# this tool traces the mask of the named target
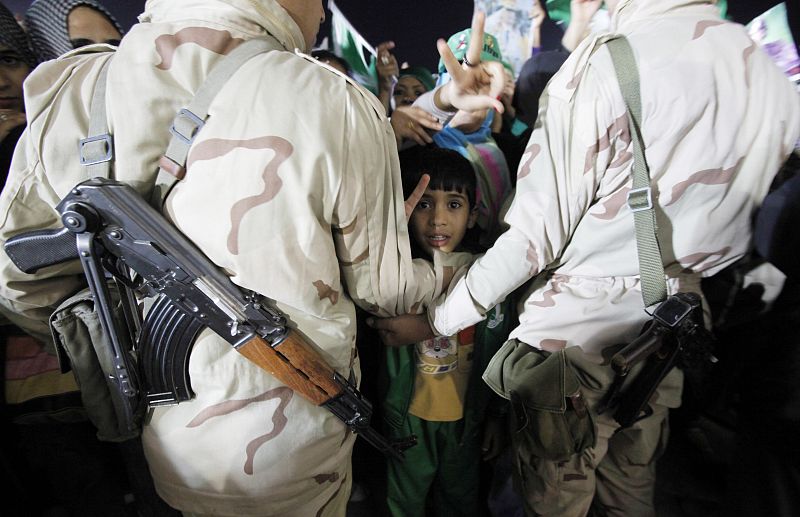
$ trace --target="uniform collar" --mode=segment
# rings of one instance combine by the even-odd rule
[[[139,16],[139,21],[152,23],[190,21],[205,21],[234,28],[257,37],[265,32],[271,34],[288,50],[297,49],[306,53],[304,37],[299,27],[284,8],[274,0],[147,0],[144,13]]]

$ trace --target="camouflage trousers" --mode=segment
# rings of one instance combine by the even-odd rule
[[[611,410],[598,416],[596,408],[605,395],[613,378],[608,365],[600,365],[580,353],[570,355],[569,368],[579,380],[581,393],[594,424],[595,443],[580,453],[559,461],[544,459],[531,452],[531,440],[521,439],[512,427],[513,469],[515,488],[524,501],[526,516],[583,517],[592,511],[592,515],[623,517],[644,517],[655,516],[654,506],[655,464],[665,448],[668,436],[668,408],[679,406],[683,382],[683,373],[676,368],[662,381],[650,401],[653,413],[623,430],[613,418]],[[546,357],[548,353],[535,350],[531,352]],[[520,342],[517,346],[528,347]]]

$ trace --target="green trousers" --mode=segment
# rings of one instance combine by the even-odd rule
[[[387,476],[387,501],[390,514],[394,517],[421,517],[426,515],[426,503],[431,517],[480,516],[478,488],[482,431],[477,425],[467,425],[461,421],[451,422],[430,422],[408,414],[403,429],[392,432],[392,438],[401,438],[413,434],[417,436],[418,444],[405,451],[403,461],[389,460]]]

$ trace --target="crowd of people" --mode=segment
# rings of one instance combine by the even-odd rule
[[[656,464],[667,446],[671,411],[700,397],[687,370],[671,367],[649,387],[646,409],[631,423],[620,422],[608,404],[618,382],[610,358],[651,324],[655,302],[644,301],[642,235],[633,212],[652,217],[665,295],[703,293],[705,324],[732,342],[743,337],[738,322],[764,330],[736,347],[737,351],[775,334],[797,315],[796,277],[784,264],[768,265],[752,251],[753,218],[766,195],[795,174],[800,136],[799,90],[738,23],[723,19],[714,0],[571,0],[569,21],[556,48],[543,48],[541,29],[548,16],[545,2],[530,1],[530,56],[518,72],[504,57],[498,37],[484,30],[485,16],[476,13],[472,26],[439,41],[437,70],[398,61],[391,40],[376,45],[377,92],[371,93],[352,78],[351,64],[331,50],[314,47],[325,12],[320,0],[148,0],[139,23],[126,31],[97,0],[34,0],[22,17],[0,5],[0,148],[4,178],[0,203],[0,240],[61,225],[56,205],[75,185],[93,176],[76,144],[93,132],[96,89],[104,93],[110,178],[130,184],[240,287],[257,294],[309,340],[335,371],[359,386],[374,408],[372,425],[404,453],[385,457],[359,440],[335,415],[293,391],[206,328],[196,337],[187,368],[194,397],[177,405],[151,407],[139,436],[98,441],[86,383],[64,367],[77,360],[52,343],[51,322],[93,317],[92,305],[72,300],[86,282],[76,261],[26,274],[0,252],[0,301],[4,382],[2,466],[5,482],[19,494],[9,510],[16,515],[342,516],[367,497],[371,516],[653,516]],[[749,383],[741,367],[715,379],[720,384],[742,383],[749,391],[732,429],[747,453],[735,461],[726,515],[790,515],[800,509],[798,470],[762,441],[758,421],[772,421],[785,439],[797,428],[796,346],[777,351],[785,375],[766,387]],[[169,143],[209,74],[246,40],[263,39],[269,46],[233,70],[189,134],[185,156],[176,158]],[[762,288],[756,324],[730,316],[745,277]],[[633,54],[623,67],[610,48],[623,37]],[[779,392],[781,402],[754,412],[760,394]],[[765,481],[744,483],[760,459],[766,460]],[[598,32],[591,22],[604,9],[611,27]],[[743,364],[738,353],[719,351],[723,364]],[[633,168],[647,169],[647,187],[637,188]],[[737,292],[719,287],[729,277],[738,279]]]

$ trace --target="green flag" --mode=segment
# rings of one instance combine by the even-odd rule
[[[557,22],[560,22],[566,25],[569,24],[570,16],[570,0],[546,0],[546,9],[550,18]],[[722,17],[725,18],[727,14],[727,4],[726,0],[718,0],[717,3]]]
[[[378,82],[376,68],[376,60],[377,52],[354,28],[341,12],[332,0],[328,0],[328,7],[332,13],[331,20],[332,27],[331,32],[333,49],[334,53],[346,60],[350,66],[352,77],[363,86],[376,95],[378,91]]]

